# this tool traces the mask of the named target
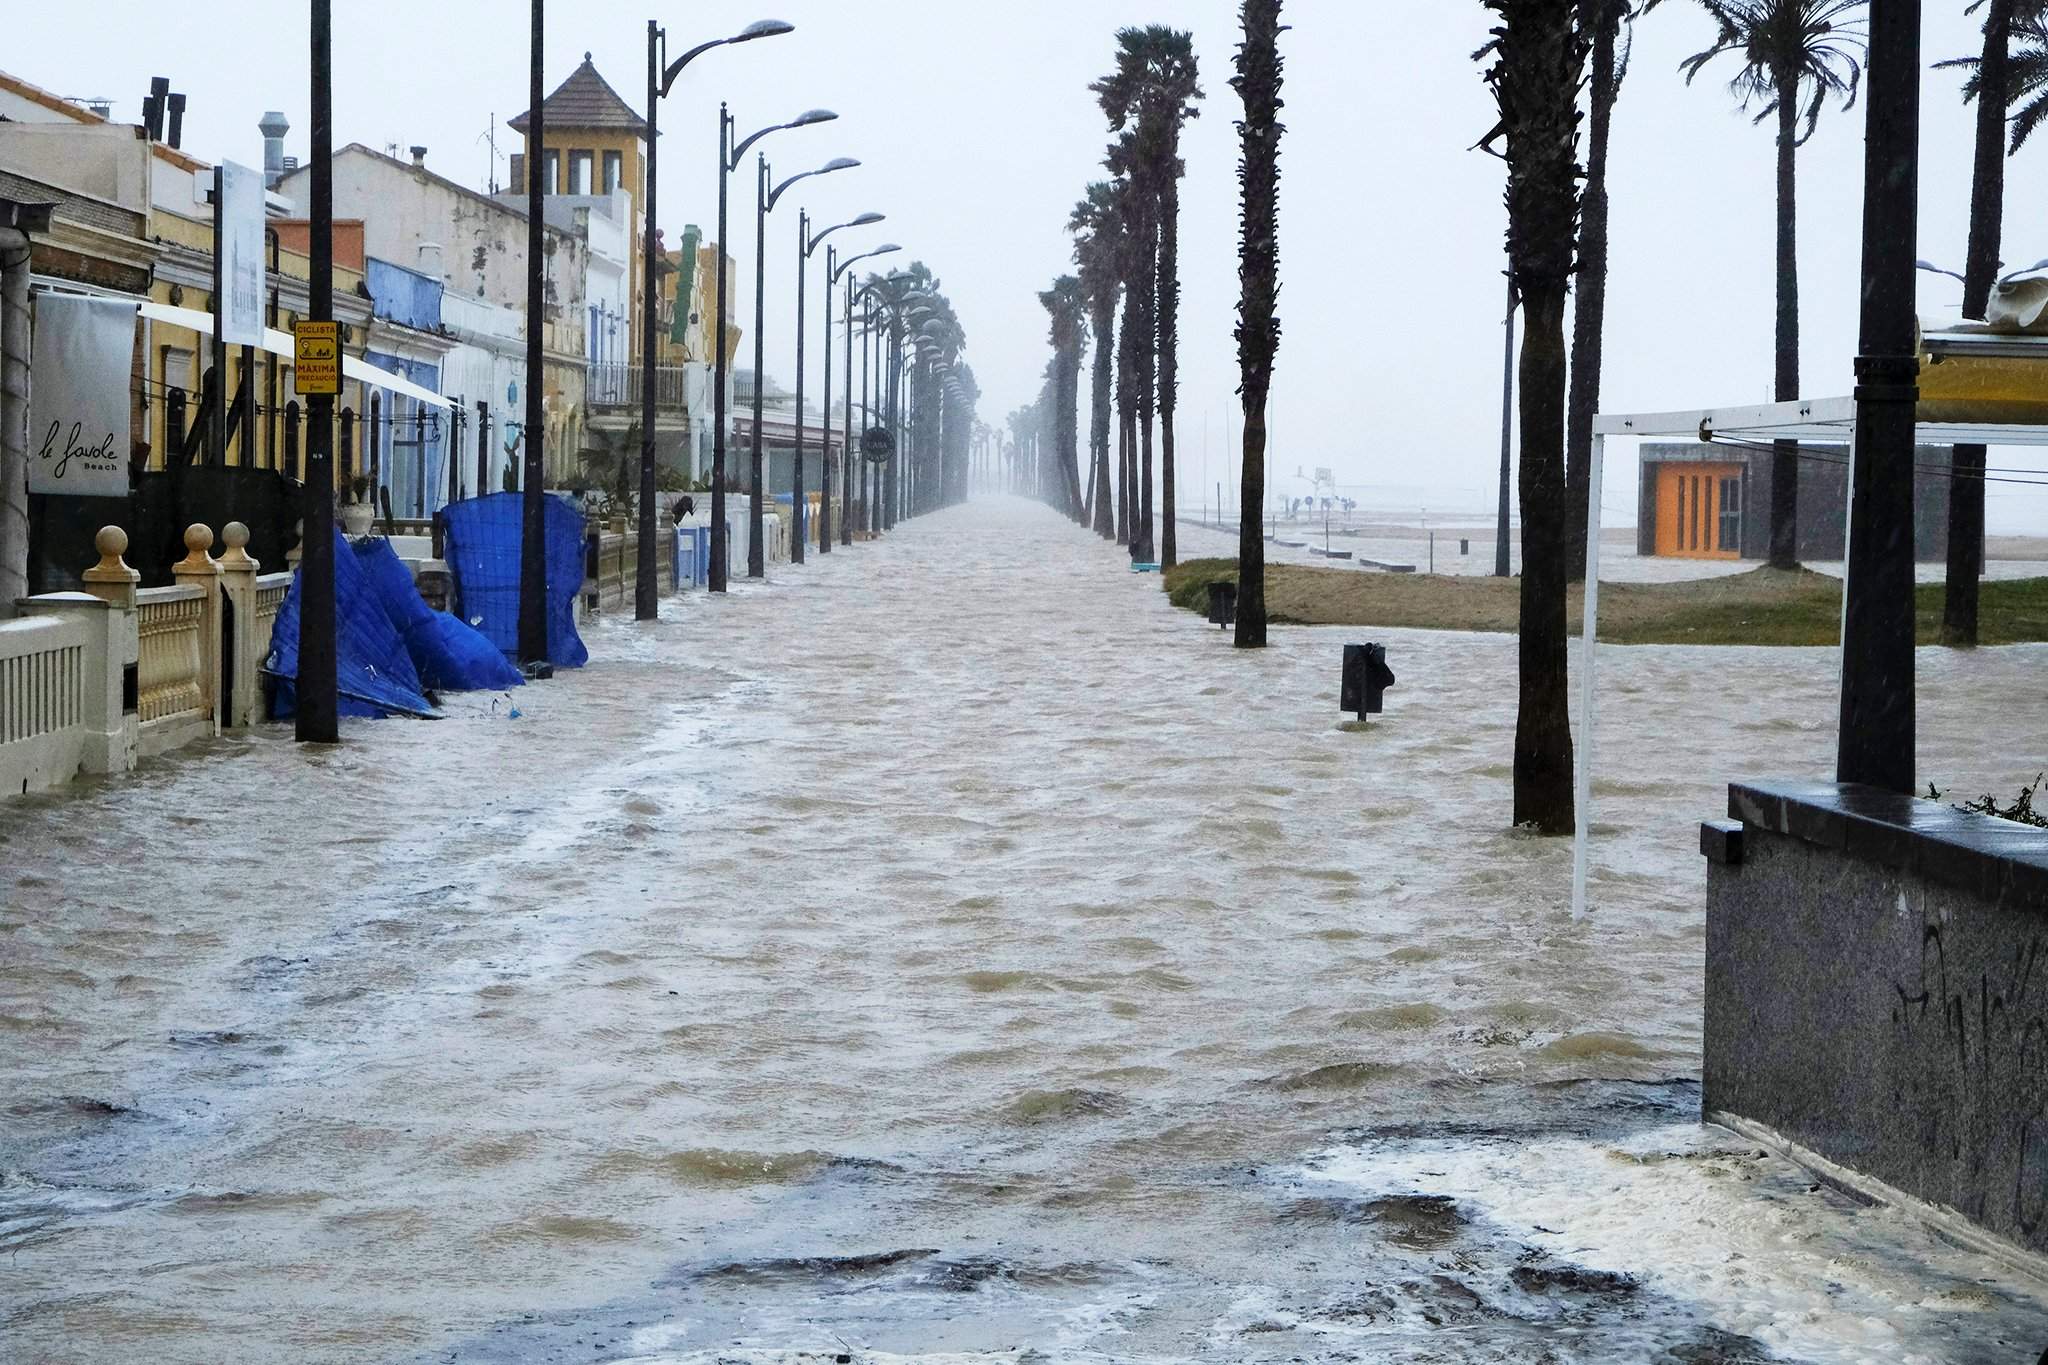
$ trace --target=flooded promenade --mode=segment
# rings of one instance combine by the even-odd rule
[[[1124,567],[1124,554],[1034,505],[996,501],[949,510],[727,596],[670,600],[661,626],[593,625],[590,668],[508,696],[458,697],[440,723],[352,722],[338,751],[305,752],[273,728],[0,810],[0,1357],[11,1361],[774,1361],[2031,1362],[2048,1343],[2048,1291],[1697,1123],[1704,870],[1695,832],[1734,776],[1823,774],[1833,766],[1836,663],[1832,650],[1604,649],[1592,920],[1568,917],[1569,845],[1507,830],[1515,642],[1506,636],[1380,631],[1400,680],[1381,723],[1346,727],[1336,705],[1341,631],[1276,628],[1273,649],[1244,654]],[[1921,777],[1963,794],[2014,790],[2048,760],[2047,646],[1920,654]]]

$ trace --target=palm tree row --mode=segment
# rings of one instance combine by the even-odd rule
[[[1178,371],[1178,234],[1181,131],[1202,98],[1191,33],[1160,25],[1119,30],[1114,69],[1090,86],[1115,136],[1103,161],[1111,179],[1090,184],[1069,220],[1078,275],[1061,277],[1040,299],[1050,313],[1055,373],[1073,380],[1076,399],[1071,414],[1056,402],[1056,459],[1066,471],[1047,495],[1079,522],[1127,546],[1133,560],[1176,563],[1174,461]],[[1087,477],[1081,476],[1077,438],[1079,361],[1091,334],[1093,340]],[[1117,456],[1113,488],[1109,453],[1112,424],[1116,434]],[[1158,509],[1153,500],[1155,453],[1160,471]]]

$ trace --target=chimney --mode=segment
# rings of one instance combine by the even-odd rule
[[[168,77],[153,77],[150,83],[150,93],[144,103],[144,124],[149,139],[153,141],[163,140],[165,107],[169,91]]]
[[[182,93],[172,93],[167,96],[168,126],[165,140],[171,149],[180,149],[182,140],[182,124],[186,106],[186,96]]]
[[[300,158],[288,155],[283,158],[282,169],[287,174],[296,171],[300,165]]]
[[[103,98],[92,98],[85,102],[88,109],[103,120],[112,120],[112,100]]]
[[[286,172],[286,161],[283,153],[284,139],[291,126],[283,112],[269,111],[263,115],[257,126],[264,139],[264,156],[263,167],[266,186],[273,189]]]
[[[425,145],[411,145],[409,150],[414,168],[424,169],[425,158],[428,150]]]

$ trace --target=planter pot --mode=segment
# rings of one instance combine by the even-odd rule
[[[369,503],[350,503],[339,508],[339,520],[344,533],[351,537],[361,537],[370,533],[374,520],[374,509]]]

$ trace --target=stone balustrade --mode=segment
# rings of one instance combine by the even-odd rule
[[[81,771],[100,773],[130,770],[137,761],[262,719],[259,666],[292,577],[287,573],[264,576],[246,550],[250,533],[238,522],[223,528],[224,554],[213,558],[214,532],[196,523],[185,534],[186,557],[173,567],[174,585],[140,590],[138,573],[124,562],[129,537],[118,527],[104,527],[95,540],[101,561],[82,575],[85,592],[45,594],[18,602],[19,619],[0,624],[0,794],[18,794],[64,784]]]

